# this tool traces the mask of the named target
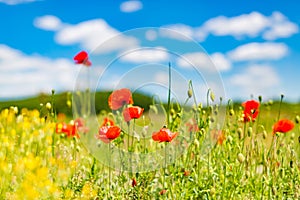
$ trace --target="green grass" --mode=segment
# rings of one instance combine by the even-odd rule
[[[57,94],[53,97],[46,95],[19,101],[1,102],[0,109],[0,199],[300,199],[300,144],[298,139],[300,135],[300,126],[294,119],[300,115],[300,104],[282,103],[280,111],[280,118],[286,118],[294,121],[295,125],[294,129],[287,133],[272,134],[272,126],[277,121],[279,110],[279,102],[261,104],[259,116],[255,122],[244,123],[240,121],[242,112],[241,103],[233,103],[234,113],[230,111],[232,107],[226,107],[226,113],[217,112],[221,109],[215,105],[210,108],[199,108],[188,111],[173,110],[170,114],[170,123],[169,128],[180,133],[171,143],[157,143],[151,140],[151,130],[156,130],[155,123],[163,121],[160,114],[148,124],[147,111],[143,118],[131,122],[129,129],[118,112],[109,113],[107,101],[110,92],[100,92],[95,95],[97,116],[100,124],[104,117],[114,118],[117,124],[122,127],[122,132],[120,137],[110,143],[113,147],[128,150],[127,140],[133,141],[130,151],[138,153],[145,152],[165,152],[162,156],[162,166],[167,162],[166,168],[159,167],[152,171],[133,173],[122,170],[114,170],[103,164],[104,159],[124,159],[130,161],[130,157],[123,156],[116,153],[109,154],[101,149],[107,150],[108,145],[95,139],[94,135],[98,131],[81,135],[81,139],[55,133],[56,121],[55,113],[63,112],[70,116],[64,121],[68,124],[71,117],[71,108],[67,106],[68,93]],[[139,94],[133,94],[135,104],[148,109],[152,101],[149,97]],[[96,160],[82,143],[85,141],[100,144],[94,148],[100,151]],[[198,120],[197,125],[198,129],[190,132],[185,124],[194,118]],[[169,155],[174,156],[179,150],[183,150],[183,154],[177,156],[174,162],[168,163]],[[46,102],[52,102],[54,110],[45,108]],[[135,131],[140,135],[139,139],[127,135]],[[140,137],[144,130],[148,133],[149,138]],[[132,179],[136,179],[136,186],[132,186]],[[148,129],[136,126],[146,124]],[[222,127],[218,118],[224,119]],[[10,106],[18,106],[18,110]],[[143,163],[135,163],[135,167]],[[177,149],[170,144],[176,144]]]

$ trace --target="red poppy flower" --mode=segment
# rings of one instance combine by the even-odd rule
[[[133,104],[132,94],[131,93],[129,89],[123,88],[124,89],[117,90],[111,93],[111,94],[108,99],[108,103],[109,107],[113,110],[117,110],[126,104]]]
[[[88,53],[84,51],[79,52],[77,55],[74,56],[74,60],[76,64],[82,64],[88,67],[92,65],[91,61],[89,61],[88,57]]]
[[[86,125],[85,127],[84,119],[80,118],[78,118],[74,120],[74,124],[76,128],[76,130],[78,130],[80,132],[85,133],[89,132],[89,129]]]
[[[190,119],[186,124],[186,126],[189,132],[196,132],[200,129],[199,128],[195,119],[193,118],[194,119]]]
[[[137,182],[135,178],[133,178],[132,181],[132,187],[135,187],[137,184]]]
[[[103,122],[101,126],[101,127],[104,126],[114,126],[115,125],[113,120],[110,119],[106,117],[107,118],[104,118]]]
[[[186,170],[184,170],[184,176],[189,176],[190,175],[190,171]]]
[[[251,100],[247,101],[243,103],[242,102],[242,106],[244,107],[243,119],[244,117],[244,122],[254,121],[257,116],[258,116],[260,103],[254,100]]]
[[[163,128],[158,131],[159,132],[155,132],[152,134],[152,138],[154,141],[165,142],[170,142],[179,134],[176,132],[174,133],[170,131],[170,130],[166,128]]]
[[[75,125],[69,124],[64,123],[66,122],[60,122],[62,123],[57,123],[56,126],[56,133],[64,133],[69,137],[73,136],[74,138],[74,136],[79,137],[79,135],[77,133]]]
[[[103,126],[101,127],[100,127],[98,136],[97,137],[103,141],[103,142],[108,143],[113,140],[117,138],[117,136],[118,138],[121,132],[121,129],[117,126]]]
[[[273,134],[275,134],[277,132],[285,133],[293,129],[294,127],[294,123],[290,120],[286,119],[282,119],[278,121],[273,125]]]
[[[162,190],[161,190],[159,194],[162,195],[163,195],[168,191],[164,189]]]
[[[130,106],[132,107],[125,108],[123,111],[123,116],[125,121],[128,122],[132,119],[136,119],[140,118],[143,113],[144,109],[138,106]]]
[[[214,139],[216,140],[217,144],[222,145],[224,141],[226,138],[224,132],[225,131],[219,130],[212,130],[212,134]]]

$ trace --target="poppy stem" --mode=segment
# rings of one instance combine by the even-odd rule
[[[194,88],[192,82],[192,80],[189,80],[189,89],[191,89],[192,93],[193,100],[195,105],[196,108],[197,106],[197,102],[195,93]],[[198,109],[196,109],[196,112],[195,119],[198,125]],[[184,106],[186,104],[185,102]]]
[[[245,143],[246,136],[245,138],[246,134],[246,124],[244,121],[243,135],[241,136],[242,142],[242,153],[244,151]]]
[[[130,124],[128,121],[127,126],[128,130],[127,135],[127,148],[129,152],[130,150],[130,134],[129,136],[130,132]]]
[[[268,152],[267,158],[269,158],[271,153],[271,151],[274,145],[274,143],[276,143],[276,141],[275,141],[277,136],[276,135],[275,133],[272,138],[272,139],[269,151]]]
[[[108,165],[109,169],[109,196],[111,196],[111,143],[110,141],[108,146],[109,148],[109,167]]]
[[[169,61],[168,73],[169,71],[169,81],[168,92],[168,96],[167,111],[168,111],[167,114],[167,124],[169,128],[170,119],[170,115],[169,117],[170,113],[170,108],[171,92],[171,64]]]
[[[284,96],[285,95],[281,94],[281,98],[280,101],[278,114],[277,121],[280,119],[281,108]]]
[[[167,160],[167,143],[165,143],[165,156],[164,165],[163,170],[164,168],[163,173],[164,173],[163,176],[163,189],[165,189],[165,182],[166,176],[165,178],[166,174]]]

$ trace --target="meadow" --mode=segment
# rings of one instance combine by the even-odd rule
[[[84,122],[72,118],[72,102],[67,93],[61,96],[53,95],[28,101],[33,105],[15,102],[1,103],[0,126],[0,199],[300,199],[300,129],[299,122],[300,104],[284,103],[284,97],[275,102],[269,100],[265,102],[261,97],[244,102],[232,102],[214,103],[214,95],[208,95],[209,99],[205,105],[199,104],[189,109],[170,103],[161,106],[166,108],[165,123],[166,127],[154,127],[144,134],[142,129],[137,128],[139,124],[145,124],[152,109],[157,109],[157,105],[141,105],[138,95],[133,94],[121,100],[118,105],[119,96],[108,93],[102,97],[108,99],[107,107],[113,108],[110,111],[104,108],[97,110],[97,118],[99,122],[99,132],[93,133]],[[131,170],[140,163],[132,162],[132,157],[123,157],[130,166],[125,165],[115,166],[109,165],[112,159],[119,160],[116,154],[110,152],[112,146],[131,152],[144,154],[163,150],[162,161],[158,167],[145,170]],[[84,145],[85,138],[110,150],[108,160],[90,154],[90,149]],[[129,109],[134,101],[139,108],[135,107],[136,111]],[[179,148],[182,153],[172,157]],[[189,91],[186,98],[192,98],[193,94]],[[129,131],[141,136],[130,135]],[[86,136],[93,134],[98,137]],[[222,123],[216,119],[223,119]],[[173,159],[169,160],[170,154]]]

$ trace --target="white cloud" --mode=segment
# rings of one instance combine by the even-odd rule
[[[266,42],[264,43],[251,43],[240,46],[233,50],[228,53],[229,57],[233,60],[236,61],[241,61],[260,60],[277,60],[282,58],[287,55],[288,51],[288,47],[283,43],[276,43]]]
[[[264,65],[253,65],[248,67],[240,73],[234,75],[230,78],[228,82],[229,84],[227,90],[230,93],[237,93],[232,96],[243,97],[248,96],[248,98],[251,94],[256,96],[261,95],[268,96],[276,94],[277,93],[273,91],[279,86],[280,81],[279,77],[276,72],[272,66]]]
[[[133,12],[137,11],[141,9],[142,9],[143,6],[141,2],[136,0],[129,0],[131,1],[126,1],[121,4],[120,6],[120,10],[123,12],[128,12],[126,13]]]
[[[55,31],[59,30],[63,25],[60,19],[55,16],[49,15],[44,15],[46,16],[39,17],[34,20],[34,24],[36,27],[44,30]]]
[[[0,0],[0,3],[4,3],[8,5],[15,5],[24,3],[28,3],[37,1],[41,1],[39,0]]]
[[[58,91],[69,90],[73,90],[76,81],[77,75],[81,67],[72,63],[72,61],[64,58],[50,59],[49,58],[37,55],[29,55],[5,45],[0,45],[0,97],[15,97],[36,95],[41,92],[45,92],[49,93],[53,89]],[[100,68],[94,69],[98,72]],[[96,74],[93,70],[92,74]],[[91,78],[95,79],[98,77],[93,77]]]
[[[299,29],[298,25],[289,21],[284,15],[279,12],[274,12],[270,18],[271,24],[270,29],[266,30],[263,35],[263,38],[267,40],[274,40],[278,38],[285,38],[289,37],[294,34],[298,33]]]
[[[136,49],[135,51],[129,52],[125,52],[127,53],[120,58],[123,61],[135,63],[155,62],[157,62],[166,61],[169,57],[169,53],[168,55],[167,50],[161,47],[156,47],[158,48],[144,49]]]
[[[192,27],[184,24],[172,24],[164,27],[180,32],[177,34],[170,32],[167,34],[162,32],[163,36],[166,36],[175,39],[182,40],[186,40],[188,38],[182,37],[181,33],[182,34],[199,41],[204,41],[209,34],[217,36],[232,36],[237,39],[241,39],[245,37],[261,37],[267,40],[274,40],[280,38],[286,38],[291,36],[294,34],[299,32],[299,28],[298,25],[288,20],[283,14],[279,12],[275,12],[270,16],[266,16],[258,12],[252,12],[248,14],[244,14],[232,17],[220,16],[215,17],[210,19],[205,22],[200,26],[196,27]]]
[[[103,19],[97,19],[85,21],[74,25],[66,24],[62,23],[58,17],[52,16],[45,16],[39,18],[35,21],[35,25],[39,28],[46,30],[56,31],[55,39],[58,44],[65,45],[71,45],[78,44],[84,49],[91,51],[93,50],[93,53],[105,53],[113,51],[121,51],[129,48],[138,46],[139,41],[136,38],[123,35],[117,30],[108,25]]]
[[[215,70],[220,71],[225,71],[230,69],[231,68],[231,64],[229,60],[221,53],[215,53],[211,55],[211,57],[205,53],[201,52],[195,52],[191,53],[187,53],[182,55],[182,57],[177,59],[177,65],[181,67],[188,68],[190,68],[195,67],[195,68],[200,70],[215,71]]]
[[[226,71],[230,69],[231,69],[231,64],[230,60],[226,58],[224,54],[217,52],[218,53],[213,53],[211,56],[211,58],[216,67],[219,71]]]
[[[183,41],[191,41],[194,36],[194,32],[193,28],[187,25],[183,24],[173,24],[171,25],[165,26],[160,29],[160,35],[164,37],[166,37]]]
[[[258,35],[265,27],[269,26],[269,22],[268,18],[261,14],[257,12],[252,12],[249,14],[245,14],[238,16],[229,18],[224,16],[220,16],[209,20],[203,25],[204,32],[205,31],[218,36],[232,35],[235,37],[247,36],[254,37]]]

